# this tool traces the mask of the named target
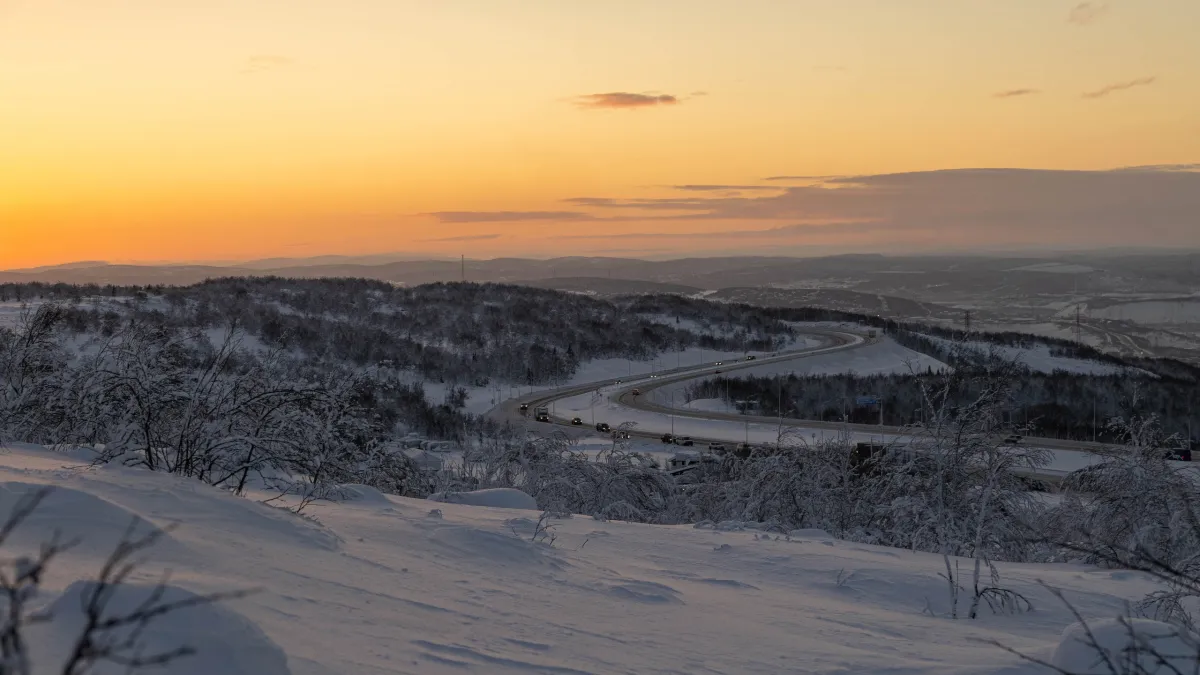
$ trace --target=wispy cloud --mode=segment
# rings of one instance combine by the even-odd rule
[[[1195,214],[1200,212],[1200,173],[1191,164],[1102,171],[1057,171],[1010,169],[969,169],[831,178],[790,186],[776,194],[686,199],[632,200],[597,197],[576,199],[587,208],[619,213],[619,217],[597,219],[604,222],[657,223],[657,227],[625,232],[615,227],[571,233],[579,239],[640,241],[658,239],[686,244],[687,239],[716,242],[722,237],[744,237],[754,241],[813,242],[841,238],[909,246],[920,238],[959,246],[1037,244],[1117,246],[1135,243],[1149,235],[1164,245],[1200,246],[1200,232],[1195,229]],[[726,223],[707,232],[698,223]]]
[[[247,73],[254,73],[277,70],[289,67],[295,65],[295,60],[287,56],[275,55],[255,55],[247,58],[243,66],[242,72]]]
[[[774,186],[754,185],[731,185],[709,184],[686,184],[670,186],[672,189],[684,191],[696,191],[700,192],[715,191],[777,191],[786,188]]]
[[[1094,91],[1082,93],[1082,97],[1088,99],[1096,99],[1104,97],[1110,94],[1138,87],[1153,85],[1157,79],[1156,77],[1144,77],[1133,80],[1111,84]]]
[[[587,109],[633,109],[677,105],[681,100],[674,95],[664,94],[619,92],[611,92],[577,96],[574,100],[577,106]]]
[[[1084,2],[1073,7],[1068,16],[1068,22],[1080,26],[1086,26],[1094,24],[1102,18],[1110,9],[1108,3],[1090,2]]]
[[[490,234],[468,235],[440,238],[420,240],[424,242],[460,242],[479,241],[499,239],[502,235],[498,233]]]
[[[993,95],[996,98],[1010,98],[1027,96],[1041,93],[1039,89],[1025,88],[1015,89],[998,92]]]
[[[588,214],[574,211],[441,211],[422,214],[436,218],[440,223],[476,223],[550,220],[557,221],[588,220],[594,218]]]
[[[778,175],[776,176],[769,176],[763,179],[766,181],[788,182],[805,181],[803,182],[820,181],[840,178],[843,176],[827,175],[822,176],[814,175]]]

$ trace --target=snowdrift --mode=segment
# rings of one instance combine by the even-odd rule
[[[165,619],[145,635],[149,647],[163,649],[185,644],[198,652],[166,672],[177,674],[307,675],[421,673],[491,674],[872,673],[951,675],[1014,675],[1044,672],[985,642],[993,640],[1046,661],[1080,664],[1071,642],[1073,617],[1036,580],[1061,589],[1084,616],[1104,622],[1157,586],[1149,579],[1076,565],[1000,565],[1003,583],[1029,597],[1036,610],[1020,615],[983,614],[977,621],[950,620],[943,561],[939,556],[851,543],[812,529],[776,534],[758,528],[639,525],[581,517],[540,520],[528,494],[491,490],[446,495],[436,504],[358,490],[358,501],[314,503],[301,515],[172,476],[122,469],[64,470],[65,459],[46,450],[19,449],[0,454],[0,508],[9,510],[19,494],[50,484],[60,490],[1,552],[6,559],[28,552],[58,524],[107,539],[139,516],[147,528],[179,523],[160,547],[152,550],[117,604],[136,603],[170,569],[169,597],[261,588],[249,597],[186,610]],[[40,598],[58,617],[32,635],[45,665],[52,669],[109,547],[98,543],[72,550],[53,565]]]

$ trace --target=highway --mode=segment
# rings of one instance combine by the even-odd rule
[[[799,360],[818,354],[852,350],[876,343],[879,339],[848,332],[811,330],[806,333],[825,341],[821,346],[783,352],[759,357],[752,361],[740,360],[660,371],[655,377],[615,378],[538,392],[504,402],[489,413],[495,419],[532,424],[532,418],[521,415],[520,406],[526,404],[531,412],[540,406],[551,407],[554,403],[600,390],[609,389],[605,394],[608,401],[628,409],[685,419],[735,423],[748,429],[750,424],[760,427],[831,431],[856,435],[869,435],[882,442],[916,438],[926,433],[920,429],[844,423],[679,409],[652,401],[652,392],[663,387],[713,375],[719,371],[723,374],[775,363]],[[1021,443],[1074,456],[1035,471],[1020,471],[1021,474],[1055,484],[1092,451],[1104,448],[1104,444],[1026,436]],[[698,448],[710,442],[730,444],[743,441],[743,429],[729,424],[728,429],[708,430],[703,435],[690,433]],[[551,415],[550,426],[577,438],[595,433],[585,418],[585,426],[572,425],[570,417],[560,413]],[[659,439],[665,431],[661,429],[635,429],[629,435],[640,438]],[[605,420],[615,427],[622,421],[618,418]]]

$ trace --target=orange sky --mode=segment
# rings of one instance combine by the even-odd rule
[[[207,260],[399,251],[473,255],[721,253],[731,251],[890,250],[897,230],[836,225],[859,219],[888,220],[891,206],[864,213],[852,199],[814,213],[779,189],[806,183],[763,180],[771,176],[867,175],[971,167],[1091,169],[1200,162],[1200,65],[1194,42],[1200,7],[1194,0],[1117,0],[1087,3],[1052,0],[619,0],[566,2],[538,0],[0,0],[0,269],[97,258],[116,261]],[[964,211],[961,231],[927,229],[924,241],[956,246],[1038,243],[1009,234],[1005,224]],[[1189,244],[1179,222],[1200,227],[1193,204],[1176,181],[1174,210],[1161,216],[1163,244]],[[1071,222],[1056,239],[1092,244],[1082,223]],[[730,190],[676,190],[671,185],[732,185]],[[697,199],[741,200],[712,209]],[[987,188],[1020,203],[1026,193]],[[906,241],[923,230],[907,222]],[[1161,194],[1159,185],[1127,188]]]

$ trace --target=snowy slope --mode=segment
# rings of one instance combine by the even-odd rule
[[[187,480],[125,468],[73,469],[65,457],[26,447],[0,456],[0,481],[10,496],[44,483],[61,490],[4,554],[32,547],[55,526],[84,535],[85,543],[53,567],[47,597],[69,622],[77,580],[89,576],[135,513],[157,527],[177,521],[138,581],[153,581],[164,567],[172,570],[176,594],[259,587],[260,593],[170,621],[150,637],[162,644],[185,637],[203,651],[174,673],[248,673],[304,675],[410,673],[671,673],[921,673],[954,675],[1039,673],[981,640],[996,640],[1048,659],[1071,618],[1034,580],[1063,588],[1085,617],[1110,617],[1154,586],[1140,576],[1069,565],[1001,565],[1004,583],[1028,596],[1037,610],[1028,614],[950,620],[940,557],[837,541],[813,532],[768,537],[752,530],[730,531],[603,522],[583,517],[554,521],[554,546],[529,541],[539,513],[368,495],[349,503],[313,505],[305,518]],[[53,628],[36,636],[42,649],[63,636]]]

